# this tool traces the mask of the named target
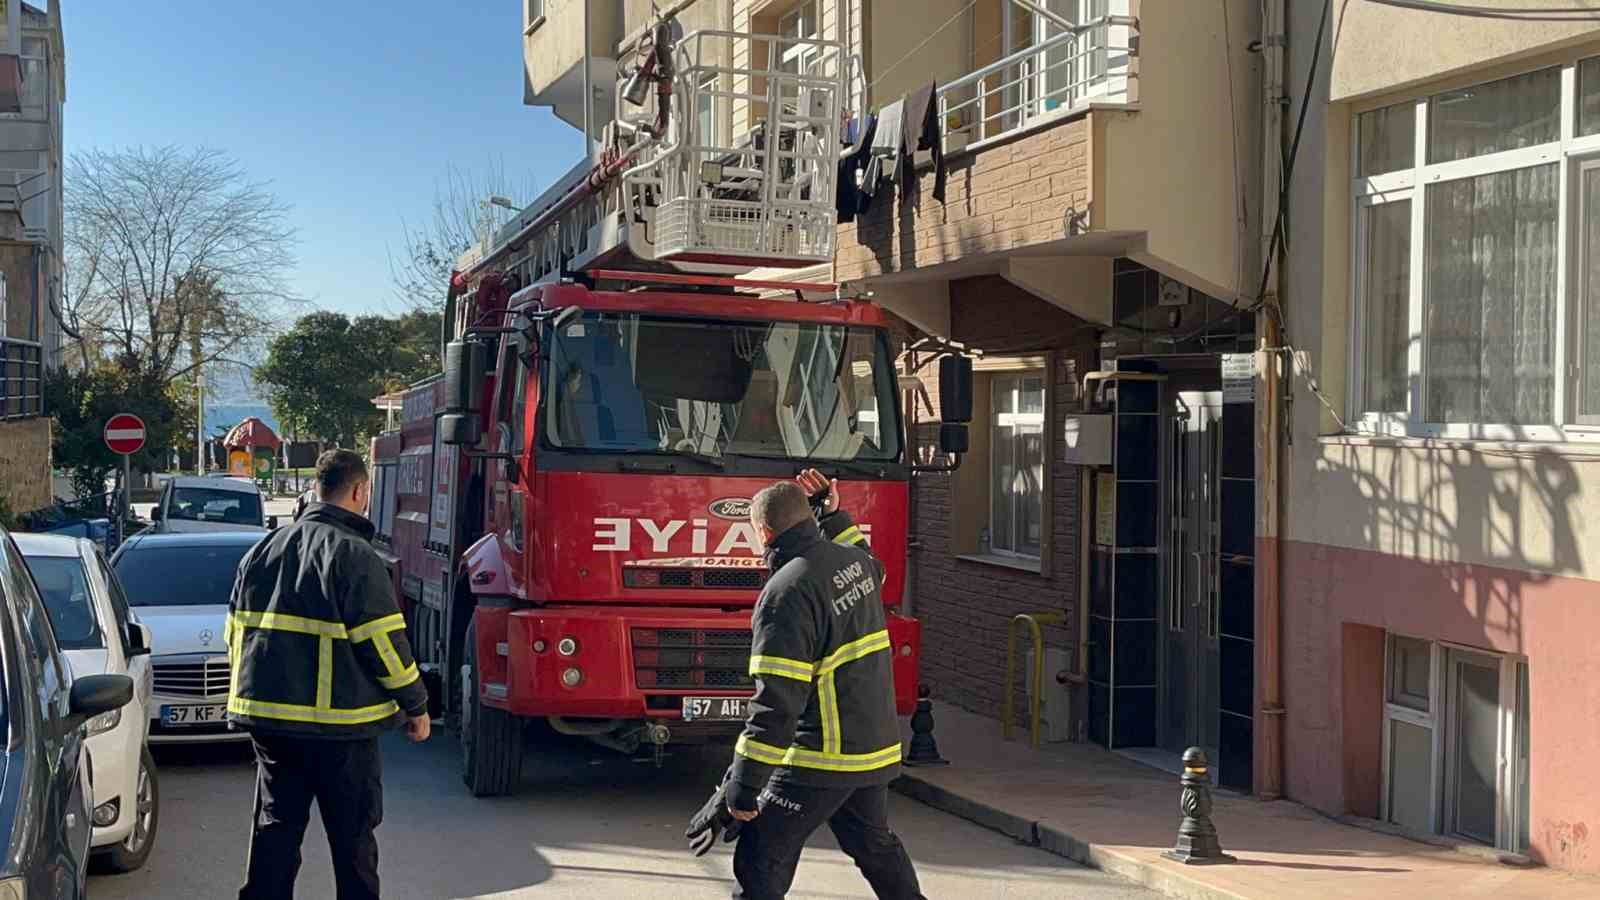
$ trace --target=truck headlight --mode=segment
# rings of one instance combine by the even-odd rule
[[[570,637],[562,637],[557,645],[557,651],[561,656],[568,657],[575,655],[578,649],[578,645],[574,638]]]
[[[88,736],[92,737],[114,729],[120,724],[121,716],[121,707],[114,710],[94,716],[88,720],[86,724]],[[1,893],[0,898],[5,897]]]
[[[569,667],[562,671],[561,676],[561,680],[564,686],[568,688],[575,688],[582,682],[582,674],[580,669],[576,667]]]

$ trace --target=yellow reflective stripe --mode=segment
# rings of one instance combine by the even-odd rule
[[[337,638],[344,638],[348,636],[345,626],[340,622],[315,619],[282,613],[268,612],[239,611],[234,613],[236,626],[307,634]]]
[[[822,736],[822,753],[837,754],[842,748],[842,738],[840,732],[839,710],[834,671],[829,671],[818,677],[818,695]]]
[[[865,537],[857,525],[851,525],[842,531],[833,538],[833,542],[837,544],[858,544],[865,541]]]
[[[772,765],[791,766],[821,770],[843,772],[860,772],[877,770],[899,762],[901,758],[901,747],[898,743],[874,752],[863,754],[830,753],[794,747],[784,750],[751,739],[742,735],[736,743],[735,752],[752,760]]]
[[[892,642],[886,629],[880,631],[843,645],[816,665],[816,673],[820,675],[831,671],[848,662],[856,660],[876,652],[889,649]]]
[[[386,676],[379,676],[377,680],[385,689],[396,690],[405,687],[419,679],[420,673],[417,666],[413,663],[398,675]]]
[[[317,677],[316,706],[319,710],[332,709],[333,647],[333,638],[323,635],[319,640]]]
[[[393,644],[390,640],[387,632],[380,632],[373,636],[373,643],[388,671],[390,677],[398,677],[404,673],[404,667]]]
[[[748,675],[775,675],[809,683],[813,678],[814,664],[802,661],[773,656],[759,655],[751,655],[749,664]]]
[[[359,642],[375,636],[379,634],[401,629],[405,627],[403,615],[399,613],[394,613],[365,623],[349,630],[348,637],[353,642]]]
[[[225,633],[228,637],[227,646],[230,670],[229,693],[230,703],[238,693],[238,682],[241,666],[242,636],[242,629],[233,625],[233,615],[231,612],[225,621]]]
[[[320,709],[310,706],[263,701],[233,696],[228,702],[228,711],[233,714],[268,719],[323,724],[358,725],[383,720],[398,712],[398,705],[391,701],[371,706],[351,709]]]

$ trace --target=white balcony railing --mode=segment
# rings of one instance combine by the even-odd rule
[[[1084,21],[939,87],[938,98],[946,152],[989,141],[1083,109],[1093,102],[1121,103],[1136,100],[1138,30],[1136,19],[1127,16],[1107,15]]]

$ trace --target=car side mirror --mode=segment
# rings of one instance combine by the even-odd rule
[[[131,701],[133,694],[133,680],[125,675],[88,675],[76,679],[72,685],[69,697],[69,709],[73,727],[97,715],[119,709]]]
[[[152,510],[150,515],[151,521],[160,521],[163,517],[163,512],[161,504],[157,504]]]
[[[149,627],[139,622],[128,622],[128,633],[129,657],[152,654],[153,636]]]

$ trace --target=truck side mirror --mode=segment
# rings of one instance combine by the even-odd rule
[[[945,423],[940,426],[938,443],[940,451],[947,455],[958,455],[967,453],[969,449],[969,432],[968,425],[963,423]]]
[[[457,340],[447,343],[445,353],[445,407],[439,421],[439,433],[441,442],[447,445],[476,445],[482,437],[482,426],[480,405],[487,361],[487,348],[482,342]]]
[[[973,368],[970,357],[953,355],[940,358],[939,386],[941,422],[948,424],[963,424],[971,421],[973,410]]]

